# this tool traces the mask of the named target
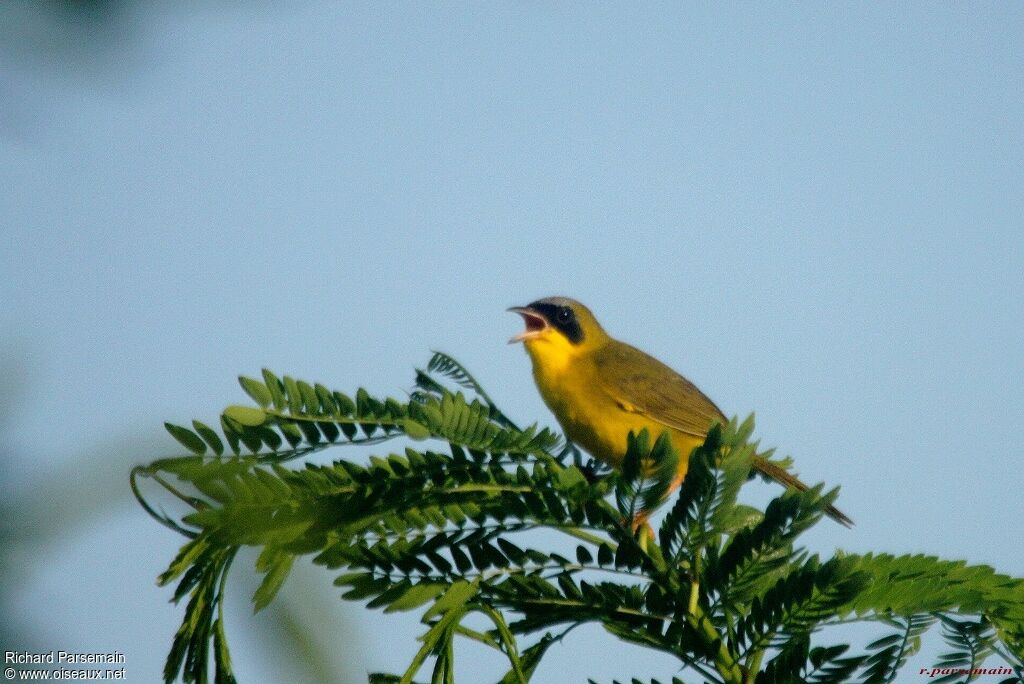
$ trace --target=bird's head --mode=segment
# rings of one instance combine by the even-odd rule
[[[526,327],[524,331],[510,339],[508,343],[523,342],[532,357],[540,354],[545,356],[560,355],[568,359],[595,347],[609,338],[588,308],[576,301],[565,297],[551,297],[538,300],[524,307],[513,307],[508,310],[517,313],[523,317]]]

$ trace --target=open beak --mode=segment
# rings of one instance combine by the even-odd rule
[[[536,311],[528,307],[512,307],[507,310],[516,313],[522,316],[526,325],[526,330],[510,339],[509,344],[525,341],[537,337],[546,330],[549,326],[547,319]]]

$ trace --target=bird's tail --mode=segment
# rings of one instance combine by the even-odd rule
[[[756,470],[767,477],[787,487],[802,492],[810,489],[807,485],[786,470],[770,462],[760,456],[754,456],[753,465]],[[848,528],[852,528],[854,523],[850,518],[834,506],[830,505],[825,508],[826,515]]]

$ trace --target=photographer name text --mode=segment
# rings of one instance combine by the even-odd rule
[[[47,652],[5,651],[5,664],[122,664],[126,662],[124,653],[118,651],[106,652],[72,652],[56,650]]]

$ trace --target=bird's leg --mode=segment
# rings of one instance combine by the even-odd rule
[[[566,441],[565,445],[556,457],[559,462],[564,462],[567,456],[572,455],[573,464],[577,467],[582,469],[582,454],[578,447],[566,437]]]
[[[594,458],[588,458],[585,462],[583,452],[572,442],[567,440],[566,444],[557,457],[558,461],[563,461],[568,455],[572,454],[572,461],[574,466],[581,471],[588,483],[592,484],[599,479],[598,464]]]
[[[601,471],[607,471],[606,465],[591,457],[587,458],[585,462],[583,454],[575,445],[572,445],[573,463],[581,472],[589,484],[593,484],[608,474]],[[564,450],[561,456],[565,454]]]
[[[655,538],[654,531],[649,521],[650,511],[639,511],[629,523],[634,539],[636,540],[642,551],[647,552],[649,544],[654,542]]]
[[[593,484],[607,475],[605,473],[600,472],[601,468],[600,464],[594,459],[590,458],[585,464],[576,466],[580,469],[589,484]]]
[[[583,455],[580,449],[572,442],[567,442],[567,448],[571,450],[574,465],[578,468],[581,468],[583,461]]]

